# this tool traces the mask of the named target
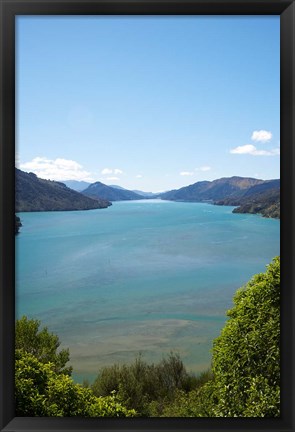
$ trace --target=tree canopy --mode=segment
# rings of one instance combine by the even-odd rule
[[[205,385],[202,391],[207,397],[207,414],[212,416],[241,417],[276,417],[280,415],[280,260],[277,256],[267,268],[266,272],[255,275],[244,287],[238,290],[234,298],[234,307],[226,313],[229,318],[219,337],[214,342],[212,364],[214,380]]]
[[[135,416],[135,411],[126,409],[116,397],[115,394],[105,397],[97,397],[93,394],[92,390],[75,383],[68,375],[56,373],[54,363],[42,363],[33,355],[22,350],[16,350],[15,377],[16,416],[46,416],[67,417],[71,416],[90,417],[126,417]]]
[[[15,348],[20,349],[35,356],[41,363],[53,363],[55,372],[71,375],[72,370],[72,366],[64,367],[70,358],[69,349],[62,349],[58,351],[61,343],[58,336],[48,331],[47,327],[43,327],[40,331],[40,321],[35,319],[28,319],[25,315],[22,318],[16,321],[15,336]]]

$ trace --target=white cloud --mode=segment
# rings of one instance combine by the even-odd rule
[[[104,168],[101,172],[101,174],[106,175],[112,174],[116,175],[123,174],[123,171],[117,168],[115,169],[108,168]]]
[[[250,144],[246,144],[246,145],[236,147],[236,148],[230,150],[231,155],[232,154],[246,154],[256,156],[273,156],[278,155],[280,154],[280,150],[281,149],[277,148],[270,150],[258,150],[254,145]]]
[[[101,174],[105,175],[112,174],[113,170],[108,168],[104,168],[101,172]]]
[[[255,146],[251,144],[246,144],[248,145],[240,146],[239,146],[235,148],[230,150],[230,153],[235,154],[253,154],[254,151],[255,153],[256,148]]]
[[[90,172],[83,170],[83,166],[75,161],[62,158],[58,158],[54,160],[49,159],[45,157],[35,157],[32,161],[20,164],[20,169],[29,172],[31,171],[41,178],[46,179],[61,181],[70,180],[81,180],[93,182],[93,179]]]
[[[193,176],[194,174],[194,172],[184,171],[180,172],[180,175],[183,176]]]
[[[202,166],[199,168],[197,169],[203,172],[210,171],[211,169],[211,167],[209,166]]]
[[[264,130],[260,130],[258,131],[253,131],[251,138],[253,141],[260,142],[266,142],[271,140],[272,138],[272,133],[269,131]]]
[[[142,178],[144,177],[140,174],[136,175],[136,178]]]

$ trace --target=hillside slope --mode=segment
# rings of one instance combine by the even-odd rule
[[[232,196],[236,197],[241,195],[252,186],[261,184],[264,181],[252,178],[236,177],[223,178],[212,181],[203,181],[175,190],[170,191],[160,195],[161,199],[180,201],[192,201],[196,202],[209,201],[214,202]]]
[[[232,211],[235,213],[242,213],[261,214],[265,217],[280,218],[280,180],[268,180],[263,183],[250,188],[241,196],[234,196],[215,202],[218,205],[228,205],[239,206]]]
[[[112,204],[106,200],[100,199],[92,199],[83,195],[82,194],[71,189],[62,183],[54,181],[46,180],[39,178],[33,173],[26,173],[16,168],[15,207],[15,212],[22,212],[47,211],[60,211],[81,210],[98,209],[107,207]]]
[[[280,180],[263,180],[251,178],[234,177],[223,178],[212,181],[203,181],[175,190],[170,191],[160,195],[160,199],[176,201],[207,202],[218,205],[236,206],[237,208],[232,211],[235,213],[251,213],[255,214],[259,213],[265,217],[280,218]]]

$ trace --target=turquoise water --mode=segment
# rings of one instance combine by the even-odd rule
[[[233,293],[257,272],[265,271],[265,267],[279,251],[280,221],[254,215],[232,214],[232,208],[200,203],[180,203],[155,200],[142,201],[116,202],[107,209],[89,211],[20,213],[23,226],[20,234],[16,238],[16,315],[37,318],[53,332],[59,335],[63,347],[69,347],[76,381],[80,381],[84,378],[93,379],[101,366],[119,362],[131,362],[140,351],[148,361],[157,361],[172,350],[179,352],[188,369],[198,373],[210,365],[212,340],[218,335],[226,320],[225,311],[231,307]]]

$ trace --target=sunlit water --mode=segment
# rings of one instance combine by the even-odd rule
[[[212,341],[218,335],[226,320],[225,311],[231,307],[233,294],[256,273],[265,271],[265,267],[279,252],[280,221],[254,215],[232,214],[232,208],[200,203],[180,203],[155,200],[143,201],[117,202],[107,209],[87,211],[19,213],[23,226],[16,240],[16,315],[37,318],[61,339],[63,347],[69,347],[76,381],[80,381],[84,378],[93,379],[101,366],[121,362],[130,362],[141,352],[147,361],[157,361],[172,350],[178,352],[189,370],[199,372],[210,366]]]

